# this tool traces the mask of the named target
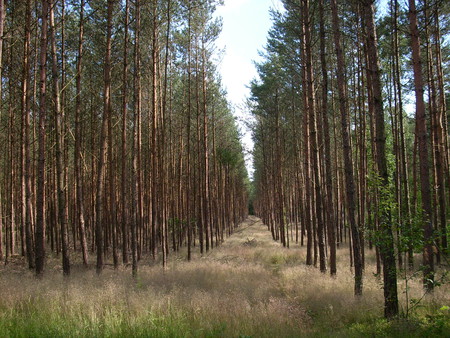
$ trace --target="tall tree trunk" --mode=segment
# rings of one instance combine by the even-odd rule
[[[328,238],[328,242],[330,250],[330,274],[335,275],[337,271],[336,262],[336,226],[334,210],[333,197],[332,174],[330,136],[329,138],[330,132],[328,116],[328,78],[326,58],[326,46],[324,8],[323,0],[319,0],[320,32],[320,53],[322,76],[322,116],[324,140],[325,160],[326,199],[327,230]]]
[[[47,111],[46,100],[46,89],[47,51],[47,36],[48,28],[49,0],[42,0],[41,29],[39,67],[40,90],[39,109],[39,118],[38,141],[39,148],[38,155],[38,160],[36,214],[36,240],[35,244],[36,260],[36,273],[39,277],[44,272],[45,256],[45,191],[46,187],[45,180],[45,167],[46,135],[46,115]]]
[[[415,4],[415,0],[409,0],[409,25],[411,36],[412,58],[413,62],[414,80],[416,103],[416,128],[418,140],[420,169],[420,180],[422,208],[424,213],[423,216],[423,234],[424,238],[423,259],[423,283],[425,288],[429,291],[433,290],[434,286],[434,271],[433,248],[433,226],[431,217],[432,213],[430,184],[428,143],[425,109],[425,104],[423,96],[424,91],[422,73],[422,65],[420,53],[420,46],[419,33],[417,21],[417,12]]]
[[[22,198],[23,220],[25,229],[26,247],[26,251],[29,270],[35,270],[35,261],[33,244],[32,240],[33,218],[33,210],[31,184],[31,179],[30,175],[31,167],[30,151],[29,146],[30,102],[29,92],[30,82],[30,54],[31,32],[31,4],[30,0],[27,0],[26,4],[25,23],[24,46],[22,85],[22,159]]]
[[[165,40],[166,45],[165,46],[164,74],[163,96],[162,101],[162,114],[163,128],[162,137],[161,144],[162,142],[161,149],[163,150],[162,157],[164,157],[165,148],[166,140],[166,134],[165,130],[167,115],[167,106],[168,94],[170,95],[168,87],[168,79],[169,57],[169,44],[171,25],[171,0],[167,0],[167,24]],[[164,246],[166,246],[166,253],[163,254],[163,267],[166,267],[167,261],[168,246],[165,242],[169,240],[168,239],[167,208],[168,204],[166,198],[163,201],[163,230]],[[161,165],[162,171],[163,196],[166,196],[168,192],[168,179],[167,171],[163,165]],[[175,231],[175,224],[174,229]]]
[[[447,178],[447,184],[450,184],[449,170],[449,162],[447,157],[448,153],[446,149],[448,133],[445,128],[446,124],[446,100],[442,62],[441,41],[440,43],[441,36],[440,31],[438,5],[436,2],[434,12],[434,33],[433,33],[435,45],[435,59],[439,96],[439,100],[436,120],[436,124],[438,140],[437,149],[439,153],[439,169],[440,173],[439,192],[439,202],[440,208],[439,212],[440,220],[441,244],[444,254],[448,255],[448,232],[446,222],[446,215],[448,206],[446,206],[446,189],[445,178]]]
[[[160,230],[160,219],[158,197],[158,168],[159,164],[158,155],[158,135],[159,127],[158,123],[159,119],[158,104],[158,86],[158,80],[157,76],[158,72],[158,53],[157,16],[156,18],[157,12],[156,3],[152,3],[152,44],[151,48],[152,62],[152,85],[151,83],[152,95],[151,109],[152,115],[152,134],[151,145],[152,149],[151,160],[152,171],[151,180],[152,184],[151,188],[152,194],[152,238],[153,258],[156,259],[158,234]]]
[[[77,54],[76,75],[76,90],[75,113],[75,137],[74,164],[75,176],[77,213],[76,217],[76,221],[79,227],[80,239],[80,247],[81,245],[83,263],[86,267],[88,263],[88,252],[86,234],[83,185],[83,180],[81,164],[82,154],[82,143],[83,133],[81,113],[82,96],[82,85],[81,87],[82,73],[83,43],[84,39],[84,12],[85,0],[81,0],[80,6],[79,23],[78,48]]]
[[[331,0],[332,19],[336,58],[337,56],[337,74],[339,101],[339,105],[341,117],[341,128],[343,147],[344,165],[346,190],[347,206],[352,238],[355,273],[355,295],[361,295],[363,287],[363,272],[360,239],[359,230],[356,223],[355,214],[355,207],[356,203],[355,196],[355,187],[350,144],[349,129],[349,124],[347,120],[348,107],[345,72],[345,62],[341,42],[340,27],[336,0]]]
[[[0,100],[2,100],[3,94],[2,88],[3,88],[2,74],[3,66],[3,55],[2,51],[3,49],[4,31],[4,27],[6,12],[5,0],[0,0]],[[3,218],[2,208],[3,204],[1,199],[2,197],[2,188],[0,185],[0,260],[4,259],[3,258],[3,221],[2,216]],[[0,116],[2,115],[0,106]],[[31,265],[29,269],[32,269]]]
[[[207,100],[206,75],[206,55],[205,46],[202,40],[202,93],[203,127],[203,148],[204,152],[203,157],[204,174],[203,181],[203,192],[202,196],[203,200],[203,222],[205,230],[206,244],[206,251],[210,250],[209,249],[210,243],[210,237],[212,240],[212,234],[210,220],[210,182],[209,167],[208,126]],[[213,243],[211,240],[211,244]]]
[[[324,236],[324,226],[322,204],[322,189],[321,178],[320,157],[318,143],[316,111],[316,102],[314,84],[312,60],[312,48],[311,25],[311,16],[309,8],[309,0],[303,0],[305,20],[305,46],[306,58],[305,62],[306,68],[307,85],[308,96],[309,96],[307,109],[310,115],[310,138],[312,151],[315,194],[315,214],[317,221],[317,233],[319,252],[319,256],[320,272],[326,272],[326,262]]]
[[[402,204],[404,219],[407,228],[411,229],[412,226],[411,221],[411,208],[410,197],[408,164],[406,154],[405,130],[404,126],[403,105],[403,98],[401,84],[399,40],[398,34],[399,30],[398,25],[398,1],[394,0],[394,7],[394,78],[395,78],[394,82],[397,94],[398,104],[398,113],[400,140],[401,173],[402,195]],[[411,270],[414,266],[413,257],[413,249],[412,238],[408,243],[408,265]]]
[[[64,118],[61,107],[61,103],[59,78],[56,42],[56,31],[54,15],[54,8],[55,4],[53,0],[50,0],[50,22],[51,34],[52,68],[53,92],[55,121],[56,153],[57,192],[58,204],[58,217],[61,231],[62,259],[63,272],[65,276],[70,274],[70,262],[68,249],[68,236],[67,234],[68,218],[66,202],[66,191],[67,183],[64,179],[64,132],[63,128]]]
[[[128,221],[127,208],[128,204],[127,201],[128,197],[127,190],[127,148],[127,129],[128,83],[128,46],[129,24],[129,0],[126,0],[125,5],[124,43],[123,56],[123,64],[122,83],[123,89],[122,96],[123,94],[122,103],[122,136],[121,151],[122,155],[121,168],[121,192],[122,214],[122,260],[124,265],[128,264]]]
[[[310,130],[309,115],[305,108],[304,113],[303,122],[303,147],[304,175],[305,197],[305,213],[304,220],[307,239],[307,246],[306,265],[313,265],[312,248],[313,244],[312,217],[312,197],[311,199],[312,192],[310,156]],[[301,16],[302,34],[303,37],[301,43],[302,54],[305,55],[306,45],[305,37],[306,25],[304,16]],[[305,66],[301,73],[303,88],[307,88],[307,79]],[[308,99],[307,90],[303,90],[303,98],[304,106],[308,108]]]
[[[191,7],[189,4],[188,9],[188,44],[187,59],[188,57],[187,66],[187,83],[187,99],[188,103],[187,110],[187,132],[186,145],[187,149],[186,174],[186,179],[187,183],[185,200],[186,198],[186,214],[187,236],[187,260],[190,261],[191,259],[192,233],[191,220],[192,210],[193,210],[191,201],[192,197],[191,174],[191,119],[192,111],[191,82],[191,77],[192,47],[191,43],[192,37],[191,30],[192,18]]]
[[[368,70],[370,74],[369,81],[371,81],[375,119],[376,132],[375,137],[378,174],[381,180],[382,187],[380,193],[381,199],[386,199],[389,179],[388,172],[385,145],[386,147],[386,139],[384,115],[381,86],[380,69],[377,48],[377,39],[374,20],[374,6],[372,0],[362,6],[364,11],[363,18],[367,32]],[[398,314],[397,275],[394,248],[394,240],[392,230],[390,210],[381,210],[380,217],[380,228],[383,240],[381,241],[380,248],[383,264],[384,293],[385,303],[385,318],[392,318]]]
[[[105,167],[107,151],[107,127],[111,112],[111,46],[112,24],[112,17],[114,0],[108,0],[107,5],[107,22],[106,43],[106,47],[104,63],[104,100],[103,115],[99,146],[100,144],[100,151],[97,170],[96,195],[96,217],[95,230],[97,257],[96,270],[99,275],[103,269],[104,264],[103,257],[103,211]]]
[[[135,63],[134,86],[134,99],[135,103],[134,112],[133,135],[133,148],[132,154],[133,158],[132,162],[132,209],[131,238],[132,260],[132,273],[133,277],[137,277],[138,268],[137,261],[137,225],[139,222],[140,215],[138,205],[139,207],[139,180],[138,169],[139,160],[138,162],[139,142],[139,129],[141,109],[141,94],[140,61],[141,63],[140,54],[140,47],[139,43],[141,26],[140,17],[140,0],[136,0],[135,5],[135,26],[136,24],[135,33],[135,46],[134,55]]]

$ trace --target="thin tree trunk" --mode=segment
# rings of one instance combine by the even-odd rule
[[[438,141],[437,147],[439,152],[440,169],[439,198],[440,209],[439,213],[440,219],[441,244],[443,253],[448,254],[448,233],[446,223],[446,215],[447,211],[446,200],[446,189],[445,178],[447,178],[447,184],[450,184],[449,179],[449,165],[446,148],[446,142],[448,133],[445,129],[446,123],[445,124],[446,110],[446,100],[442,62],[440,36],[439,18],[438,7],[437,9],[438,3],[436,3],[434,18],[435,24],[434,29],[435,53],[435,59],[439,97],[438,109],[436,118],[436,122]]]
[[[325,160],[326,199],[326,206],[327,224],[328,242],[330,250],[330,274],[335,275],[337,271],[336,262],[336,226],[333,201],[332,173],[330,136],[329,138],[330,132],[328,116],[328,78],[326,58],[326,51],[325,42],[326,44],[325,27],[324,8],[323,0],[319,0],[320,29],[320,53],[322,76],[322,116],[324,140]]]
[[[355,295],[362,295],[363,283],[363,274],[360,239],[359,230],[356,223],[355,214],[355,204],[356,206],[355,193],[354,176],[352,162],[349,132],[349,125],[347,119],[348,109],[348,105],[346,89],[345,68],[345,62],[341,42],[340,27],[336,0],[331,0],[332,20],[336,55],[337,59],[337,75],[339,99],[339,105],[341,116],[341,130],[343,147],[345,178],[348,215],[352,237],[355,274]]]
[[[129,0],[126,0],[125,5],[124,43],[123,58],[123,70],[122,77],[123,75],[122,84],[123,88],[122,109],[122,136],[121,151],[122,155],[121,178],[121,191],[122,213],[122,260],[124,265],[128,264],[128,231],[127,198],[128,200],[127,191],[127,164],[127,129],[128,83],[128,52],[129,18]]]
[[[111,112],[111,45],[112,23],[112,16],[114,0],[108,0],[107,7],[107,21],[106,44],[104,67],[104,100],[103,115],[99,146],[100,144],[100,151],[97,170],[96,193],[96,217],[95,230],[97,257],[96,270],[99,275],[103,269],[104,264],[103,257],[103,210],[105,167],[107,151],[107,127]]]
[[[22,188],[23,218],[25,230],[26,252],[29,270],[35,270],[35,261],[33,244],[32,240],[33,218],[33,212],[30,171],[31,171],[31,164],[29,144],[29,128],[30,120],[29,116],[30,110],[30,100],[29,96],[30,78],[30,67],[29,63],[30,59],[31,27],[31,4],[30,0],[27,0],[26,6],[25,21],[24,49],[22,83],[22,157]]]
[[[46,116],[47,111],[46,100],[46,89],[47,51],[47,36],[48,26],[49,4],[48,0],[42,0],[42,16],[41,27],[39,67],[40,67],[39,76],[40,81],[39,118],[38,141],[39,148],[38,155],[37,191],[36,210],[36,240],[35,244],[36,260],[36,274],[39,276],[43,274],[45,261],[45,191],[46,187],[45,182],[45,170]]]
[[[157,29],[157,19],[156,17],[157,13],[156,4],[152,3],[152,45],[151,49],[152,59],[152,82],[151,86],[152,94],[151,110],[152,114],[152,127],[151,125],[152,135],[151,144],[152,150],[151,159],[152,173],[151,178],[152,186],[151,191],[152,189],[152,237],[153,259],[156,259],[157,249],[157,236],[160,229],[160,223],[158,199],[158,163],[159,165],[158,156],[158,135],[159,127],[158,123],[159,119],[157,96],[158,91],[157,86],[158,81],[157,76],[158,60],[157,56],[158,52]]]
[[[2,100],[3,90],[2,92],[3,84],[2,78],[3,72],[3,56],[2,52],[3,48],[4,32],[4,24],[6,15],[6,11],[5,0],[0,0],[0,100]],[[0,186],[0,260],[3,260],[3,217],[2,208],[3,204],[1,199],[2,197],[2,189]],[[0,116],[2,115],[0,108]],[[31,265],[29,269],[32,269]],[[28,246],[28,250],[30,249]],[[28,27],[30,26],[25,26]]]
[[[135,63],[134,86],[134,99],[135,103],[134,112],[133,137],[133,149],[132,154],[133,158],[132,171],[132,195],[133,199],[132,206],[132,212],[133,214],[131,228],[131,238],[132,260],[132,273],[133,277],[137,277],[138,268],[137,261],[137,225],[139,221],[140,214],[138,209],[139,203],[139,182],[138,167],[139,137],[138,132],[140,120],[141,108],[141,99],[140,58],[139,42],[140,36],[140,0],[136,0],[135,5],[135,18],[136,22],[135,37],[135,48],[134,53]]]
[[[186,209],[187,239],[187,260],[190,261],[192,255],[191,251],[192,241],[192,235],[191,220],[192,210],[193,210],[191,201],[192,197],[191,172],[191,117],[192,113],[191,109],[192,105],[191,90],[191,67],[192,57],[191,52],[192,48],[191,43],[192,38],[191,29],[192,20],[191,17],[191,8],[189,5],[188,12],[188,47],[187,56],[188,60],[187,67],[188,78],[187,89],[188,93],[187,94],[188,98],[187,99],[188,103],[187,110],[187,131],[186,148],[187,146],[186,177],[187,184],[186,191]]]
[[[388,189],[388,181],[389,181],[385,146],[386,142],[384,115],[382,97],[379,62],[377,48],[377,40],[374,19],[374,11],[373,2],[371,1],[363,6],[363,18],[367,31],[368,70],[370,74],[369,80],[371,81],[372,89],[376,131],[375,137],[378,174],[381,180],[382,187],[379,195],[383,199],[387,198],[385,189]],[[397,277],[394,247],[394,240],[392,230],[390,210],[381,210],[380,229],[383,236],[383,240],[380,245],[380,250],[383,263],[384,292],[385,304],[385,318],[392,318],[398,314]]]
[[[306,265],[312,265],[313,263],[312,249],[313,243],[312,218],[312,197],[311,199],[312,191],[310,157],[310,130],[309,115],[306,110],[302,113],[305,115],[303,119],[303,131],[304,135],[303,146],[304,176],[305,194],[305,214],[304,218],[307,238],[307,246]],[[305,54],[306,46],[305,36],[306,26],[304,15],[301,19],[303,37],[301,43],[302,52]],[[305,89],[307,87],[307,78],[305,69],[303,66],[302,77],[302,83]],[[303,90],[303,98],[304,106],[308,107],[308,98],[307,91]]]
[[[322,191],[320,163],[320,157],[318,144],[316,112],[316,102],[314,84],[312,60],[312,54],[311,21],[311,17],[309,7],[309,0],[304,0],[303,2],[305,18],[305,32],[306,70],[308,97],[309,95],[307,110],[310,114],[310,138],[312,151],[315,194],[315,211],[317,222],[317,233],[319,253],[320,272],[326,272],[326,262],[324,236],[324,226],[322,204]]]
[[[414,80],[416,103],[416,128],[418,140],[420,169],[420,182],[422,199],[423,217],[423,234],[424,238],[423,259],[423,282],[424,286],[428,291],[432,291],[434,287],[434,271],[433,248],[433,232],[431,199],[430,180],[428,157],[428,142],[425,109],[425,104],[423,96],[424,91],[422,73],[422,65],[420,53],[420,44],[418,27],[417,22],[417,12],[415,4],[415,0],[409,0],[409,24],[411,36],[412,58],[413,62]]]
[[[77,222],[79,227],[80,239],[80,247],[81,245],[83,263],[86,267],[88,263],[88,252],[86,235],[85,216],[84,203],[83,180],[81,166],[82,153],[81,144],[83,136],[82,129],[81,109],[82,97],[81,87],[82,73],[83,43],[84,37],[84,12],[85,0],[81,0],[80,8],[78,44],[76,72],[76,91],[75,114],[75,145],[74,156],[75,178],[76,184]]]
[[[56,31],[54,16],[54,1],[50,0],[50,17],[51,39],[52,61],[53,92],[55,120],[56,154],[57,189],[58,207],[58,218],[60,223],[62,252],[62,257],[63,275],[70,275],[70,262],[68,249],[68,236],[67,234],[68,218],[66,202],[66,191],[67,183],[64,179],[64,132],[63,128],[64,118],[61,107],[60,87],[58,79],[59,75],[57,67],[58,63],[56,45]]]

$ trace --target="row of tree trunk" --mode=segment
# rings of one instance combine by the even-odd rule
[[[166,265],[169,253],[185,248],[188,260],[196,249],[202,254],[222,242],[247,215],[247,176],[237,129],[214,66],[214,42],[220,30],[212,16],[216,3],[210,0],[196,2],[171,0],[153,1],[82,0],[77,4],[63,0],[0,2],[0,44],[2,71],[0,121],[4,150],[0,156],[0,258],[8,262],[13,255],[26,256],[29,268],[42,275],[47,257],[54,254],[61,255],[63,273],[69,275],[72,262],[87,264],[93,261],[92,254],[96,253],[96,268],[99,273],[111,259],[114,267],[131,262],[133,275],[137,274],[139,260],[148,255]]]
[[[372,0],[346,3],[335,1],[283,0],[285,12],[276,14],[267,47],[266,59],[258,66],[259,80],[252,82],[251,108],[256,120],[254,128],[255,152],[255,211],[268,226],[275,240],[280,240],[285,247],[292,242],[306,244],[306,264],[318,266],[323,273],[328,269],[332,275],[336,274],[336,248],[348,242],[355,279],[355,295],[362,295],[366,246],[375,247],[377,260],[377,274],[383,274],[386,318],[398,315],[397,269],[414,269],[414,252],[422,252],[424,286],[428,291],[434,288],[434,264],[448,254],[449,154],[447,112],[444,82],[445,67],[442,61],[441,20],[449,10],[441,3],[426,4],[418,11],[413,0],[404,8],[395,0],[390,1],[376,22],[375,4]],[[415,95],[415,113],[404,110],[407,95]],[[405,86],[407,77],[414,77],[414,91]]]

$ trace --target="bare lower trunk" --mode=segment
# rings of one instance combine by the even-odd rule
[[[68,237],[67,233],[68,217],[66,206],[66,189],[67,185],[64,179],[64,166],[63,161],[64,153],[64,132],[63,128],[64,118],[61,107],[60,86],[58,79],[59,75],[57,67],[58,63],[57,57],[55,24],[54,15],[53,0],[51,0],[50,17],[51,36],[52,64],[53,94],[54,103],[56,143],[56,163],[57,181],[58,217],[60,225],[61,233],[62,259],[63,272],[65,276],[70,274],[70,262],[68,248]]]
[[[103,257],[103,211],[105,167],[107,151],[107,127],[111,112],[111,45],[112,23],[112,16],[114,0],[108,0],[107,9],[107,23],[106,44],[106,48],[104,66],[104,101],[103,116],[99,142],[100,150],[97,171],[96,194],[96,220],[95,227],[96,243],[97,257],[96,270],[99,275],[103,269],[104,264]]]
[[[349,131],[349,125],[347,120],[348,108],[345,73],[345,65],[343,52],[341,43],[340,28],[337,5],[335,0],[331,0],[332,18],[336,57],[337,55],[337,74],[339,101],[339,106],[341,117],[341,128],[343,148],[346,194],[348,214],[352,238],[355,273],[355,295],[361,295],[363,286],[363,274],[360,239],[359,230],[356,223],[355,214],[355,204],[356,206],[354,177],[351,154]]]
[[[431,217],[432,213],[429,169],[428,156],[428,149],[427,124],[425,112],[425,104],[423,96],[424,91],[422,73],[422,66],[420,52],[420,47],[419,34],[417,22],[417,12],[415,4],[415,0],[409,0],[409,24],[410,28],[415,90],[416,102],[416,128],[418,139],[420,170],[420,179],[422,207],[424,212],[423,219],[424,248],[423,251],[423,279],[424,287],[430,292],[434,286],[434,271],[433,248],[433,227]]]
[[[39,76],[40,82],[40,94],[38,142],[39,147],[38,156],[37,190],[36,205],[36,240],[35,244],[36,260],[36,273],[38,276],[42,274],[44,270],[45,258],[45,168],[46,116],[47,111],[46,102],[46,87],[47,41],[48,19],[49,4],[48,0],[42,0],[42,18],[40,44],[40,66]]]
[[[82,152],[81,147],[81,143],[83,136],[82,130],[81,107],[81,93],[82,65],[84,30],[84,10],[85,0],[81,0],[80,7],[79,30],[78,42],[76,84],[75,123],[75,145],[74,158],[75,176],[77,212],[76,216],[79,228],[80,242],[82,252],[83,264],[88,265],[88,252],[86,236],[84,202],[83,183],[81,165]]]
[[[386,139],[384,115],[381,86],[380,69],[377,48],[377,40],[375,28],[373,3],[371,1],[364,5],[362,10],[364,11],[363,18],[367,32],[368,70],[370,74],[368,81],[372,89],[376,131],[375,132],[375,138],[378,174],[381,180],[382,188],[381,186],[380,197],[382,200],[387,198],[385,189],[388,189],[388,184],[389,178],[388,173],[386,153]],[[390,210],[382,210],[380,214],[380,229],[383,236],[380,246],[380,251],[383,264],[384,291],[385,305],[385,317],[390,318],[398,315],[397,277],[394,246],[394,240],[392,230]]]

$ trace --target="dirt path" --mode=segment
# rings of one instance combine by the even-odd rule
[[[249,267],[253,265],[262,266],[271,271],[278,262],[278,258],[283,255],[288,255],[295,254],[284,247],[279,243],[274,241],[270,232],[260,219],[254,216],[249,216],[233,234],[229,237],[219,246],[200,259],[206,261],[228,263],[232,263],[234,266],[239,265]]]

